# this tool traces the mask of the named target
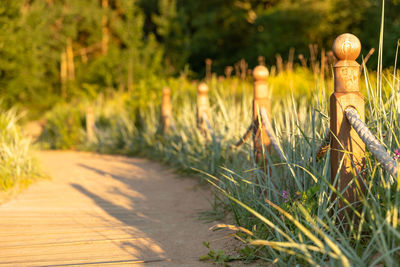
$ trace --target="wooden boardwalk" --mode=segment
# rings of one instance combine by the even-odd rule
[[[209,224],[204,224],[196,219],[199,211],[208,209],[209,205],[205,197],[208,193],[198,187],[195,181],[188,179],[180,179],[169,170],[147,160],[71,152],[40,152],[38,156],[53,179],[39,182],[33,185],[15,199],[0,207],[0,266],[20,266],[111,265],[125,266],[146,264],[146,266],[201,266],[205,264],[198,261],[200,255],[207,252],[201,241],[216,238],[208,230]]]

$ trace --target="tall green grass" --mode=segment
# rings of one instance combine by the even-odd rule
[[[23,135],[18,123],[20,117],[14,109],[9,110],[1,110],[0,113],[0,202],[4,201],[4,198],[10,195],[10,194],[24,188],[37,179],[44,176],[35,159],[32,155],[31,148],[31,140]]]

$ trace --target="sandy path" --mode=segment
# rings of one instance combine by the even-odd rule
[[[208,266],[213,264],[198,262],[200,255],[207,253],[207,249],[202,245],[202,241],[219,238],[218,234],[208,231],[211,224],[205,224],[197,219],[199,212],[211,208],[206,198],[211,199],[210,193],[197,185],[195,179],[182,179],[170,170],[158,164],[142,159],[74,152],[53,152],[37,153],[45,169],[54,178],[49,181],[41,181],[33,185],[16,198],[0,207],[0,263],[12,266],[39,266],[48,265],[57,266],[66,264],[77,265],[100,265],[107,264],[144,266]]]

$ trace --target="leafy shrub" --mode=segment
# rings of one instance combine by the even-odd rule
[[[84,122],[83,115],[79,107],[76,107],[72,105],[60,104],[55,107],[50,111],[45,114],[46,125],[42,134],[40,137],[40,141],[45,141],[46,147],[53,149],[72,149],[77,147],[84,139],[84,133],[83,128]]]

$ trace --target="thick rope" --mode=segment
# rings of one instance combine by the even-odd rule
[[[274,132],[268,116],[266,111],[264,107],[263,106],[260,110],[261,120],[267,134],[270,139],[271,144],[274,149],[277,153],[279,157],[282,161],[286,161],[286,158],[276,140],[277,139]]]
[[[398,165],[396,161],[391,157],[388,154],[377,138],[371,133],[365,123],[361,121],[361,119],[356,110],[352,107],[347,107],[345,110],[345,114],[348,120],[354,129],[370,151],[386,170],[396,179],[398,175]],[[393,178],[391,178],[390,183],[394,182]]]
[[[325,136],[322,142],[317,151],[316,156],[317,161],[319,161],[326,153],[329,149],[330,148],[331,138],[329,128],[328,130],[325,134]]]
[[[276,152],[277,152],[279,156],[282,161],[286,161],[287,160],[276,140],[277,140],[273,129],[271,124],[269,120],[268,114],[264,108],[260,108],[261,119],[263,124],[266,132],[269,138],[270,138],[271,144]],[[329,149],[331,140],[330,137],[330,131],[328,131],[325,135],[325,136],[320,146],[317,151],[316,156],[317,160],[320,160],[327,151]],[[303,163],[302,161],[298,164]]]
[[[250,124],[250,125],[241,139],[233,146],[238,147],[239,147],[245,143],[245,142],[250,136],[252,132],[254,126],[252,125],[254,124]]]
[[[261,121],[264,127],[264,129],[270,139],[271,144],[274,149],[278,155],[282,162],[288,162],[288,160],[284,153],[282,149],[277,142],[277,138],[276,137],[273,129],[266,111],[264,107],[260,108]],[[289,169],[294,178],[295,177],[295,173],[293,168],[290,163],[288,165]],[[296,183],[298,183],[299,188],[302,188],[302,185],[297,182],[297,180],[296,179]]]

